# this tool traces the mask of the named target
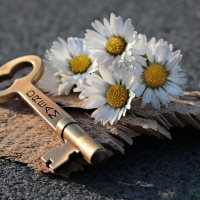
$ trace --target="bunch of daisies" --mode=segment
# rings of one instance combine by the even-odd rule
[[[156,109],[160,109],[163,104],[166,108],[170,102],[170,96],[178,98],[184,94],[182,89],[177,85],[186,83],[186,79],[179,64],[182,58],[180,50],[173,51],[173,46],[162,39],[157,41],[153,37],[149,42],[145,35],[139,34],[135,31],[130,19],[127,19],[124,23],[121,17],[117,17],[111,13],[110,20],[104,19],[102,23],[96,20],[92,25],[94,30],[86,30],[85,39],[69,37],[66,42],[60,38],[54,42],[51,48],[46,52],[46,60],[44,60],[45,71],[42,78],[37,84],[40,89],[55,96],[62,95],[70,95],[70,92],[80,92],[79,98],[83,100],[82,108],[87,109],[97,109],[91,114],[96,123],[101,122],[104,126],[108,121],[111,125],[120,120],[122,115],[125,116],[127,109],[130,109],[132,99],[136,97],[142,97],[142,108],[149,102]]]

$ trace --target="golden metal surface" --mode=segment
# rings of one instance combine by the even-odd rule
[[[66,125],[67,126],[69,124],[74,123],[78,123],[71,117],[67,117],[69,118],[64,118],[58,121],[57,126],[56,124],[56,129],[57,135],[58,133],[60,137],[64,140],[63,135],[63,131]]]
[[[18,69],[28,65],[32,65],[33,69],[30,74],[22,78],[16,79],[12,85],[8,88],[0,92],[0,102],[4,102],[17,95],[20,95],[30,107],[50,125],[58,134],[63,140],[67,142],[64,147],[56,148],[53,149],[42,157],[43,161],[48,164],[52,171],[57,170],[60,166],[69,161],[69,158],[72,153],[81,151],[83,156],[90,164],[95,165],[101,164],[103,162],[107,159],[107,151],[98,143],[87,134],[77,123],[74,119],[33,85],[42,75],[44,69],[42,61],[38,56],[31,55],[27,56],[24,56],[13,60],[0,67],[0,82],[12,76]],[[70,142],[66,141],[70,140]]]
[[[42,156],[41,159],[48,165],[49,169],[53,172],[59,173],[60,169],[63,165],[66,166],[71,164],[70,161],[70,156],[72,156],[72,155],[80,152],[78,148],[76,148],[70,141],[66,141],[68,142],[66,143],[60,147],[56,147],[51,150]]]
[[[107,158],[107,153],[105,149],[91,138],[73,119],[70,123],[69,120],[69,118],[65,118],[63,119],[62,119],[58,122],[57,129],[62,130],[61,135],[61,136],[65,141],[65,139],[69,139],[73,144],[75,144],[81,152],[83,156],[89,163],[93,165],[97,165],[105,162],[106,156]]]

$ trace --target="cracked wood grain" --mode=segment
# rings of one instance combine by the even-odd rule
[[[140,108],[141,102],[141,98],[133,99],[131,109],[128,111],[126,116],[121,118],[119,122],[112,126],[109,123],[103,126],[99,123],[95,125],[92,118],[90,118],[91,111],[80,109],[82,102],[78,98],[78,94],[74,93],[68,97],[64,96],[60,97],[49,97],[59,104],[77,120],[81,127],[87,131],[92,137],[103,145],[107,150],[110,156],[117,153],[125,153],[124,146],[125,143],[132,145],[134,138],[144,134],[162,139],[166,138],[171,139],[170,128],[175,127],[184,127],[188,125],[198,129],[200,128],[200,92],[185,92],[185,96],[180,99],[173,99],[168,108],[162,108],[158,110],[153,109],[149,104],[143,109]],[[21,162],[26,164],[37,172],[51,173],[48,169],[42,162],[40,158],[42,155],[54,147],[60,146],[64,143],[61,140],[45,122],[40,119],[21,99],[15,99],[8,102],[0,104],[0,156],[15,161]],[[67,177],[74,171],[83,170],[83,165],[87,164],[86,161],[81,158],[76,158],[69,167],[64,170],[60,175]]]

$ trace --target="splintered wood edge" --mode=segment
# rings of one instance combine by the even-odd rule
[[[135,125],[131,120],[132,124],[128,124],[131,126],[137,127],[136,123],[140,128],[145,129],[151,130],[151,133],[148,131],[150,135],[155,135],[162,138],[165,137],[170,138],[169,129],[175,126],[181,127],[185,127],[186,125],[190,125],[194,127],[200,129],[200,92],[195,91],[193,92],[185,92],[185,96],[184,96],[179,99],[173,99],[167,108],[163,107],[159,110],[152,108],[149,103],[145,108],[141,109],[141,98],[134,98],[132,101],[131,109],[127,111],[126,117],[122,117],[120,121],[109,129],[113,134],[120,133],[126,133],[125,135],[131,131],[128,128],[122,124],[124,120],[128,123],[127,121],[130,117],[129,115],[133,116]],[[83,101],[78,98],[79,93],[74,93],[72,92],[69,96],[65,96],[53,97],[50,94],[50,98],[56,102],[59,103],[65,107],[81,108]],[[128,140],[126,136],[124,138],[125,142],[131,143],[129,138]],[[139,122],[143,123],[142,122],[144,119],[152,121],[144,121],[144,126],[143,124],[139,125]],[[146,126],[145,123],[150,124],[151,128]],[[104,126],[108,128],[108,125]],[[132,130],[138,130],[137,129]],[[142,131],[145,132],[147,131]]]
[[[189,125],[193,126],[195,128],[200,128],[200,92],[185,92],[185,96],[180,99],[173,99],[168,108],[164,108],[164,107],[159,110],[154,109],[149,105],[142,109],[140,108],[141,104],[141,98],[137,98],[133,99],[131,109],[127,111],[126,116],[121,118],[122,119],[112,126],[108,123],[104,126],[99,123],[95,125],[92,118],[88,117],[77,117],[75,118],[79,123],[83,129],[87,131],[89,135],[102,144],[107,150],[110,156],[118,152],[124,153],[124,143],[133,144],[133,138],[144,134],[151,136],[151,135],[161,139],[167,138],[171,139],[170,128],[175,126],[182,127]],[[79,93],[73,93],[68,96],[64,96],[54,97],[52,95],[48,95],[51,99],[59,104],[63,107],[70,108],[80,108],[83,102],[78,98]],[[70,177],[69,176],[71,172],[76,171],[83,170],[83,165],[88,164],[82,159],[76,159],[68,169],[59,175],[66,177]],[[34,163],[26,163],[37,171],[41,171],[47,173],[51,173],[45,166],[37,167],[32,164]],[[5,121],[4,116],[0,120],[1,122]],[[14,158],[11,156],[11,160],[18,160]],[[1,157],[4,154],[0,154]]]
[[[121,119],[118,123],[113,126],[106,124],[104,128],[109,135],[106,135],[107,139],[103,138],[95,138],[100,142],[107,147],[112,154],[114,149],[124,154],[124,150],[123,148],[124,142],[131,144],[133,143],[133,138],[142,134],[152,135],[160,139],[166,138],[171,139],[171,136],[169,130],[173,127],[184,127],[187,125],[194,126],[192,127],[200,129],[200,91],[195,91],[193,92],[185,92],[183,97],[179,99],[173,99],[167,108],[163,107],[159,110],[152,108],[151,105],[147,105],[145,108],[141,109],[141,98],[137,98],[133,99],[131,109],[127,111],[127,115]],[[83,102],[83,101],[78,99],[79,94],[74,93],[70,98],[65,96],[59,97],[51,97],[55,101],[61,104],[66,107],[71,107],[80,108]],[[112,135],[115,136],[117,137],[112,137]],[[90,123],[93,121],[91,119]]]

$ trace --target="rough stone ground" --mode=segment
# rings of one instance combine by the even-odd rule
[[[199,154],[200,150],[200,131],[188,127],[184,129],[172,130],[173,134],[173,141],[161,141],[154,138],[144,137],[136,138],[133,146],[126,146],[126,155],[122,156],[118,155],[110,159],[105,167],[100,169],[94,169],[89,166],[85,166],[85,171],[73,173],[70,179],[66,179],[50,175],[36,174],[31,170],[20,163],[12,163],[8,160],[4,159],[0,159],[0,199],[7,199],[101,199],[200,199],[200,175],[199,164],[200,158]],[[49,48],[57,37],[61,37],[65,39],[70,36],[75,37],[84,37],[85,29],[91,29],[91,23],[96,19],[102,21],[104,17],[108,18],[111,12],[122,16],[124,20],[130,17],[137,33],[144,33],[150,38],[154,36],[158,39],[162,37],[174,45],[174,49],[181,49],[183,54],[182,67],[188,79],[188,83],[182,87],[185,90],[199,90],[200,86],[200,63],[200,5],[198,0],[180,0],[174,1],[170,0],[150,1],[128,0],[124,1],[116,0],[101,1],[77,0],[70,0],[66,1],[62,0],[53,1],[43,0],[28,1],[22,0],[10,0],[6,1],[0,0],[0,65],[16,57],[30,54],[34,54],[44,57],[45,50]]]

